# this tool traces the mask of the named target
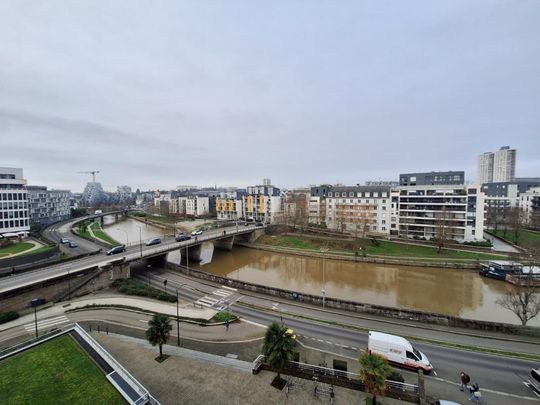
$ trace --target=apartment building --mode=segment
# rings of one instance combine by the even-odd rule
[[[390,234],[400,237],[434,239],[442,237],[460,242],[469,241],[483,241],[484,213],[484,195],[478,186],[458,185],[426,185],[424,186],[406,186],[397,188],[392,194],[392,213],[393,217]]]
[[[70,207],[71,203],[71,192],[68,190],[48,190],[46,186],[27,186],[30,219],[30,223],[43,226],[47,226],[52,223],[69,219],[71,215]]]
[[[455,185],[465,183],[465,171],[447,171],[445,172],[425,172],[415,173],[399,174],[399,186],[411,186],[434,185],[450,184]]]
[[[490,152],[486,152],[478,156],[477,171],[477,183],[480,184],[489,183],[493,182],[493,173],[494,153]]]
[[[540,186],[538,187],[534,187],[521,194],[520,195],[519,207],[523,210],[525,216],[526,224],[530,227],[536,229],[540,229]]]
[[[504,146],[495,152],[486,152],[478,156],[478,162],[477,183],[480,184],[495,182],[512,182],[515,178],[516,157],[517,153],[516,149],[512,149],[508,146]]]
[[[26,187],[26,181],[23,177],[23,172],[22,168],[14,168],[0,167],[0,235],[4,234],[25,232],[30,230],[28,202],[28,197]]]
[[[216,199],[216,214],[218,220],[237,220],[244,219],[244,214],[243,197],[244,193],[236,192],[229,193],[223,193],[218,197]]]
[[[391,199],[390,188],[378,186],[373,187],[367,186],[338,186],[327,189],[325,222],[328,228],[363,236],[367,234],[376,235],[386,235],[390,233],[391,210]]]

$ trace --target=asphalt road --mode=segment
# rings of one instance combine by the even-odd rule
[[[47,238],[48,238],[59,244],[61,251],[71,256],[88,253],[98,250],[101,247],[85,239],[75,235],[70,231],[73,223],[89,217],[82,217],[54,224],[46,228],[43,232]],[[76,248],[71,248],[66,244],[61,243],[61,238],[66,238],[71,241],[75,241],[79,246]]]

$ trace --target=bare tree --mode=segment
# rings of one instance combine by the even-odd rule
[[[524,213],[522,209],[518,207],[508,207],[506,215],[506,221],[508,228],[512,231],[514,243],[518,244],[520,235],[524,227],[525,223]]]
[[[531,266],[529,274],[515,278],[515,283],[512,287],[512,290],[508,292],[502,297],[497,299],[496,303],[504,308],[513,312],[520,320],[523,326],[525,326],[529,320],[537,316],[540,311],[540,298],[537,293],[538,289]]]
[[[441,210],[435,213],[435,237],[437,242],[438,250],[439,254],[447,244],[452,238],[453,229],[451,218],[454,218],[445,206]]]

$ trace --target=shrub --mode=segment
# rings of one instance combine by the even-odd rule
[[[3,313],[0,313],[0,324],[2,324],[16,319],[19,318],[19,314],[17,312],[13,311],[9,312]]]
[[[132,279],[118,279],[113,281],[112,286],[118,291],[127,295],[141,296],[146,297],[157,299],[162,301],[171,302],[176,302],[176,296],[169,294],[152,287],[147,286],[146,284],[138,280]]]
[[[216,322],[224,322],[228,320],[231,321],[236,319],[237,318],[233,315],[227,312],[217,312],[212,319]]]
[[[387,379],[393,381],[404,383],[405,381],[402,375],[398,372],[394,370],[388,377]]]
[[[472,241],[464,242],[463,244],[465,245],[483,247],[492,247],[492,243],[490,241],[486,240],[482,241]]]

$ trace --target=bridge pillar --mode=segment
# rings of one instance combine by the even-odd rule
[[[100,219],[101,227],[105,226],[104,225],[104,216],[101,216]]]
[[[233,236],[226,238],[219,239],[214,241],[214,248],[220,250],[231,251],[233,247],[235,237],[233,234]]]
[[[200,262],[201,260],[201,248],[202,244],[197,244],[199,245],[193,245],[188,248],[182,248],[181,251],[181,263],[184,264],[187,262],[186,258],[189,258],[190,263],[191,262]]]
[[[255,242],[255,231],[247,233],[236,235],[236,238],[234,239],[234,243],[238,244],[241,243],[250,243],[250,244]]]

